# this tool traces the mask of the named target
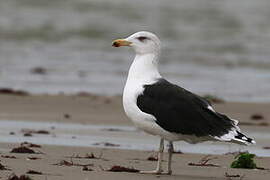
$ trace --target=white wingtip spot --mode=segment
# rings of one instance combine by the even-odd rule
[[[215,112],[215,111],[212,106],[209,105],[207,108],[212,111]]]

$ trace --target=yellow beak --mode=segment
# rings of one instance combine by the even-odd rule
[[[117,39],[112,42],[112,46],[116,47],[125,46],[129,46],[133,43],[131,42],[130,42],[124,39]]]

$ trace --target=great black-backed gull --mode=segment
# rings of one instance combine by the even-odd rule
[[[150,134],[161,137],[160,143],[157,167],[155,171],[140,171],[144,173],[163,174],[161,173],[172,174],[171,163],[173,148],[173,141],[178,141],[182,140],[191,143],[196,143],[210,140],[217,141],[233,142],[243,144],[254,144],[255,141],[241,133],[237,125],[239,121],[230,118],[223,114],[216,112],[208,101],[201,97],[163,79],[158,70],[158,65],[160,50],[160,40],[156,35],[150,32],[142,31],[134,34],[124,39],[118,39],[113,42],[113,46],[117,47],[124,46],[130,46],[135,50],[136,54],[135,58],[129,70],[128,76],[123,94],[123,103],[124,109],[127,115],[134,123],[138,128]],[[168,170],[163,172],[161,164],[164,147],[164,139],[169,142]]]

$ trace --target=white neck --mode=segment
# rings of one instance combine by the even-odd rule
[[[128,79],[126,80],[135,80],[133,79],[144,81],[152,81],[156,79],[161,78],[161,76],[158,70],[158,55],[156,54],[146,54],[140,55],[142,54],[136,54],[135,58],[129,70]]]

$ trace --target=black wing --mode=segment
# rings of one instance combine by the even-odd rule
[[[164,79],[159,79],[157,82],[151,85],[145,85],[144,88],[143,94],[139,95],[137,99],[137,105],[141,111],[153,115],[156,119],[156,123],[167,131],[172,132],[179,133],[187,135],[206,136],[208,135],[221,137],[220,136],[228,133],[230,129],[234,126],[232,121],[226,116],[222,114],[214,112],[208,108],[209,102],[201,97],[194,94],[176,85],[172,84]]]

